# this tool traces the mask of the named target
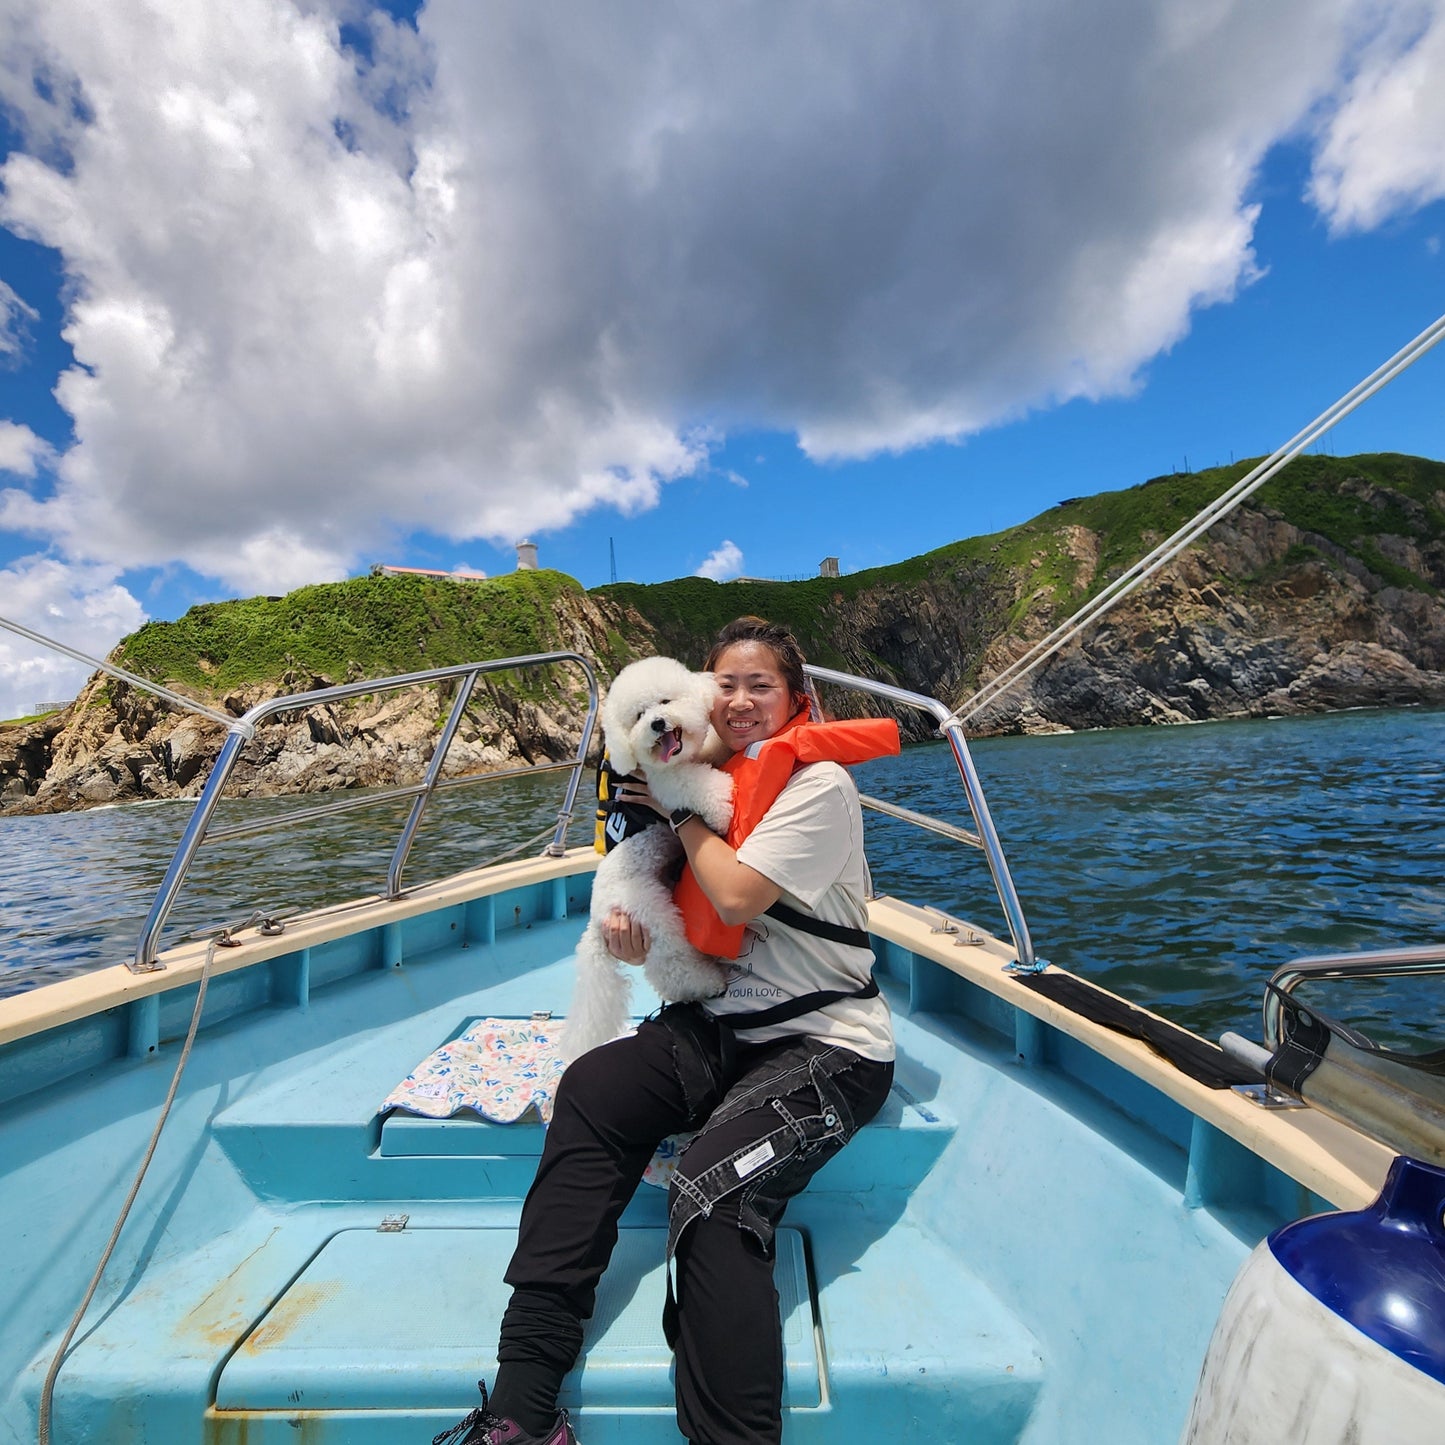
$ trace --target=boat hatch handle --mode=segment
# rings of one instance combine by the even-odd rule
[[[1445,944],[1419,947],[1312,956],[1279,967],[1272,976],[1263,1000],[1263,1025],[1265,1046],[1272,1052],[1283,1044],[1282,996],[1291,995],[1305,982],[1445,975]]]
[[[238,719],[227,736],[154,899],[128,967],[139,974],[164,968],[157,960],[158,939],[201,843],[295,825],[336,813],[410,797],[414,802],[388,865],[387,898],[399,897],[405,862],[432,795],[443,789],[488,783],[522,775],[565,770],[568,774],[564,801],[545,851],[548,856],[562,856],[599,710],[599,688],[595,669],[588,659],[570,650],[469,663],[380,679],[360,680],[304,693],[290,694],[262,702]],[[210,822],[240,755],[259,723],[278,714],[306,710],[357,697],[455,681],[457,693],[422,782],[338,800],[277,817],[211,829]],[[447,754],[479,678],[490,673],[532,667],[574,665],[583,669],[588,689],[588,709],[575,756],[567,762],[443,779],[442,772]]]
[[[822,667],[807,665],[805,670],[810,679],[869,694],[932,715],[952,751],[976,829],[976,835],[906,810],[885,807],[879,810],[982,849],[1003,911],[1017,961],[1009,966],[1012,970],[1034,972],[1047,968],[1047,962],[1036,958],[1023,911],[961,726],[947,706],[936,699],[915,692]]]

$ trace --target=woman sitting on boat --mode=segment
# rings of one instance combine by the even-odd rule
[[[724,994],[703,1004],[670,1004],[630,1034],[582,1055],[563,1076],[538,1171],[522,1212],[518,1244],[505,1278],[514,1290],[500,1329],[499,1370],[489,1400],[438,1440],[466,1445],[576,1445],[557,1392],[580,1352],[584,1327],[617,1237],[617,1222],[661,1140],[679,1132],[698,1131],[679,1159],[669,1194],[669,1294],[663,1327],[675,1355],[678,1428],[693,1445],[749,1445],[780,1441],[783,1347],[773,1268],[773,1235],[789,1200],[880,1109],[892,1083],[894,1047],[889,1011],[871,978],[873,958],[866,936],[868,879],[857,790],[839,762],[898,750],[893,724],[812,724],[801,651],[785,628],[743,617],[723,628],[705,663],[721,687],[711,723],[734,755],[735,822],[725,840],[692,815],[671,819],[689,863],[678,897],[691,933],[703,910],[720,943],[712,951],[737,954]],[[604,923],[608,949],[624,963],[643,962],[649,937],[628,915],[615,911]],[[631,781],[617,797],[662,812],[643,782]],[[777,737],[771,768],[755,769],[756,745]]]

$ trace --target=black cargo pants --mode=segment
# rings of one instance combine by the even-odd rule
[[[677,1132],[700,1130],[680,1158],[670,1191],[668,1254],[672,1287],[664,1326],[676,1357],[675,1385],[679,1428],[692,1445],[750,1445],[781,1440],[782,1328],[773,1276],[773,1234],[788,1201],[882,1107],[892,1081],[893,1066],[805,1036],[762,1045],[734,1044],[700,1008],[672,1004],[629,1036],[591,1051],[572,1064],[561,1081],[538,1172],[523,1208],[518,1245],[505,1276],[514,1291],[502,1323],[494,1409],[509,1415],[512,1399],[548,1410],[581,1348],[582,1322],[592,1314],[596,1288],[617,1240],[617,1221],[661,1139]]]

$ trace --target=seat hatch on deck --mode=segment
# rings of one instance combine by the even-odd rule
[[[350,1229],[333,1236],[228,1359],[216,1384],[217,1410],[282,1410],[435,1409],[473,1397],[476,1379],[494,1373],[497,1328],[509,1291],[502,1277],[515,1243],[515,1230],[439,1228],[384,1232]],[[589,1408],[671,1407],[671,1356],[662,1337],[665,1228],[623,1228],[588,1328],[583,1359],[564,1385],[561,1403],[574,1409],[584,1394]],[[775,1274],[784,1328],[785,1404],[804,1408],[822,1403],[803,1238],[795,1229],[778,1230]]]

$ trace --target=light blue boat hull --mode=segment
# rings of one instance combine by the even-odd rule
[[[379,1118],[379,1103],[423,1056],[476,1017],[566,1011],[572,947],[585,915],[591,875],[573,860],[544,880],[297,949],[212,980],[202,1029],[174,1111],[120,1244],[57,1381],[54,1442],[422,1444],[476,1403],[475,1381],[492,1373],[503,1267],[542,1137],[539,1126]],[[878,973],[898,1017],[898,1086],[884,1111],[789,1209],[776,1272],[787,1335],[786,1439],[796,1445],[885,1435],[889,1440],[1170,1445],[1179,1437],[1219,1305],[1248,1250],[1274,1225],[1327,1203],[1127,1068],[918,953],[880,936]],[[43,1379],[143,1153],[171,1077],[194,986],[129,1002],[8,1043],[0,1059],[0,1442],[33,1442]],[[624,1217],[623,1243],[565,1397],[585,1445],[678,1440],[659,1316],[665,1195],[645,1185]],[[403,1233],[378,1233],[385,1216],[405,1213]]]

